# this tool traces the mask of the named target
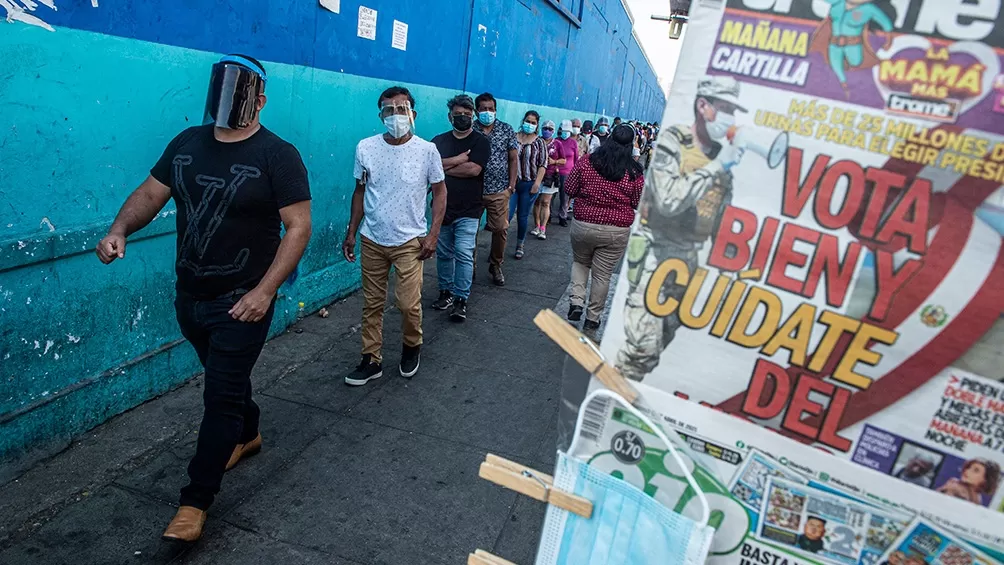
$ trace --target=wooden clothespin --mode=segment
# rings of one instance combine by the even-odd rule
[[[598,348],[595,344],[551,310],[542,310],[534,319],[535,324],[583,367],[599,380],[602,384],[628,401],[633,404],[638,399],[638,392],[616,369],[608,364]]]
[[[509,561],[479,549],[472,554],[469,554],[467,562],[468,565],[516,565]]]
[[[588,519],[592,516],[593,505],[590,501],[582,497],[553,488],[553,477],[492,454],[488,454],[485,461],[481,465],[479,471],[480,477],[540,501],[548,503]]]

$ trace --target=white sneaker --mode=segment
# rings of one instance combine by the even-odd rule
[[[539,236],[540,232],[539,228],[538,227],[534,227],[529,233],[529,235],[535,236]]]
[[[546,232],[544,231],[540,231],[536,234],[535,234],[538,240],[545,240],[547,239]]]

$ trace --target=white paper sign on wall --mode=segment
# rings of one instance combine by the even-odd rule
[[[377,10],[360,5],[359,10],[358,19],[357,36],[365,39],[376,40]]]
[[[407,47],[408,33],[408,24],[394,19],[393,27],[392,47],[406,52]]]

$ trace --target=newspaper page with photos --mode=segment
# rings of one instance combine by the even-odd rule
[[[771,430],[672,395],[659,405],[659,423],[666,432],[677,432],[685,462],[712,507],[710,524],[716,529],[708,562],[712,565],[885,565],[985,565],[1004,562],[1004,530],[1000,514],[963,500],[943,496],[795,442]],[[623,478],[674,511],[698,519],[702,509],[677,462],[651,429],[631,414],[614,403],[597,399],[587,406],[574,456],[595,468]]]
[[[601,346],[604,356],[636,385],[649,408],[659,412],[674,397],[684,398],[745,419],[902,482],[997,512],[1004,512],[1004,320],[1004,189],[1004,6],[997,0],[694,0],[676,76]]]

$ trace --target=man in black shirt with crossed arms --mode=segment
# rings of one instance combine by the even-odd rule
[[[148,177],[127,199],[106,237],[98,244],[97,254],[104,264],[126,257],[126,238],[150,223],[172,197],[177,203],[176,310],[181,332],[194,347],[205,370],[204,411],[195,454],[188,467],[190,483],[181,490],[180,508],[162,537],[170,541],[193,542],[200,538],[208,509],[219,490],[225,471],[261,449],[260,411],[252,398],[250,375],[269,333],[277,291],[300,261],[311,234],[310,194],[306,169],[297,150],[261,125],[258,114],[267,101],[263,91],[267,78],[263,65],[248,56],[228,55],[213,65],[206,111],[208,124],[187,129],[170,142]],[[286,235],[280,236],[280,223],[286,226]]]
[[[437,245],[437,267],[440,295],[432,305],[437,310],[450,310],[450,319],[461,323],[467,319],[467,303],[472,284],[476,238],[483,213],[484,168],[490,156],[491,146],[489,139],[473,129],[475,105],[470,96],[462,94],[453,98],[447,103],[449,120],[454,129],[437,136],[432,140],[441,155],[447,186],[446,210]]]

